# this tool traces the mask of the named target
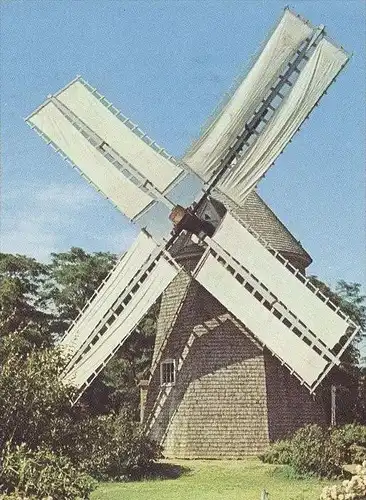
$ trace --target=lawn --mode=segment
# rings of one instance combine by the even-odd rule
[[[196,460],[192,461],[184,460],[174,461],[174,464],[182,468],[184,472],[176,479],[154,480],[140,482],[120,483],[102,483],[96,491],[91,496],[92,500],[207,500],[260,500],[263,489],[269,491],[269,500],[318,500],[322,487],[328,483],[315,480],[295,480],[286,478],[280,471],[278,467],[262,464],[258,459],[237,461],[220,460],[210,461]]]

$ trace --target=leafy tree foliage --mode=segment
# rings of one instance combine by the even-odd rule
[[[153,351],[155,338],[156,324],[159,312],[159,303],[154,305],[135,331],[120,348],[99,376],[84,394],[83,399],[88,402],[97,412],[105,413],[111,411],[119,412],[123,409],[128,409],[136,420],[139,415],[139,382],[143,379],[148,377]]]
[[[34,259],[25,256],[0,253],[0,340],[10,332],[16,332],[22,340],[24,350],[28,349],[32,346],[50,345],[52,341],[49,324],[54,319],[54,315],[49,308],[45,288],[49,276],[47,266],[38,262]]]
[[[132,418],[127,414],[92,415],[88,406],[80,402],[72,407],[71,401],[75,399],[75,390],[70,387],[65,387],[60,376],[65,365],[65,361],[56,348],[34,349],[25,354],[18,350],[18,344],[12,340],[17,336],[7,335],[0,374],[0,492],[6,488],[10,491],[19,488],[23,493],[27,491],[35,495],[49,487],[49,494],[55,498],[77,498],[70,492],[80,490],[86,491],[93,485],[84,473],[89,474],[98,479],[119,479],[127,477],[137,477],[149,469],[160,453],[160,448],[144,436]],[[54,467],[58,468],[58,474],[54,474]]]
[[[29,352],[25,355],[19,350],[15,335],[9,335],[6,340],[6,347],[3,351],[3,357],[0,375],[0,420],[1,424],[0,449],[7,443],[12,444],[18,444],[25,442],[32,450],[43,443],[51,443],[58,433],[59,428],[65,426],[65,422],[71,419],[74,411],[69,401],[73,398],[74,390],[65,388],[60,379],[64,363],[56,349],[38,349]]]
[[[360,328],[355,340],[351,343],[342,356],[340,369],[334,369],[326,379],[324,385],[324,396],[330,405],[329,397],[330,391],[329,387],[333,384],[337,386],[337,423],[342,424],[352,421],[357,421],[366,424],[366,402],[365,379],[365,368],[360,366],[361,358],[359,348],[361,342],[365,340],[366,336],[366,307],[365,296],[361,294],[361,285],[357,283],[348,283],[343,280],[338,281],[334,291],[316,277],[312,275],[311,280],[323,294],[330,298],[333,303],[341,308]]]
[[[117,259],[115,255],[103,252],[98,252],[90,254],[79,248],[72,247],[69,252],[51,254],[52,256],[52,261],[49,267],[50,280],[48,284],[48,297],[52,300],[57,311],[59,320],[68,326],[78,315],[82,310],[88,300],[106,277],[115,263]]]
[[[16,255],[0,253],[0,338],[11,332],[15,332],[24,339],[24,349],[33,347],[31,346],[51,345],[54,339],[65,331],[70,323],[75,319],[93,293],[110,271],[117,259],[115,255],[108,253],[98,252],[90,254],[79,248],[73,248],[68,252],[53,254],[51,264],[38,263],[35,259],[22,255]]]

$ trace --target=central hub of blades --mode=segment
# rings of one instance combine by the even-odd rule
[[[174,226],[175,231],[179,233],[183,230],[196,235],[199,237],[203,237],[207,235],[212,236],[215,230],[214,226],[210,222],[203,220],[196,215],[190,208],[185,208],[177,204],[170,213],[169,218],[172,222]]]

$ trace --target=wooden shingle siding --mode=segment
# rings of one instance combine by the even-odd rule
[[[240,207],[227,197],[221,193],[216,191],[214,195],[218,200],[222,202],[234,217],[239,221],[249,225],[274,248],[282,253],[291,260],[293,264],[303,270],[310,265],[312,261],[311,257],[286,227],[278,218],[270,208],[258,194],[256,191],[252,191],[248,196],[243,206]]]
[[[239,458],[256,455],[264,451],[270,441],[281,438],[308,422],[326,423],[322,403],[311,396],[278,360],[261,347],[250,332],[246,331],[213,296],[185,273],[180,273],[163,294],[158,322],[151,377],[146,400],[145,420],[150,436],[163,445],[165,456],[173,458]],[[305,267],[311,262],[311,258],[256,193],[252,193],[243,208],[230,208],[231,213],[251,226],[295,265]],[[193,269],[203,249],[182,239],[176,243],[175,256],[186,269]],[[176,378],[174,387],[160,387],[160,360],[175,359]],[[221,197],[220,201],[229,207],[231,202]]]

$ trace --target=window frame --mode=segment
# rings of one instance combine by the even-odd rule
[[[165,387],[174,386],[176,382],[176,360],[173,358],[168,358],[160,362],[160,385],[161,387]],[[173,367],[173,371],[169,373],[172,374],[173,381],[164,381],[164,375],[166,375],[166,372],[164,372],[164,367],[169,365]]]

